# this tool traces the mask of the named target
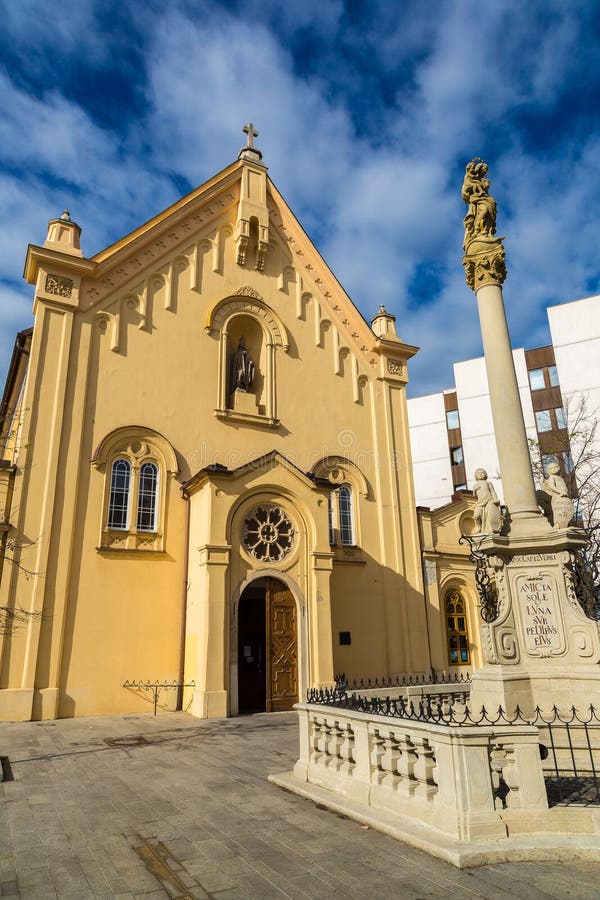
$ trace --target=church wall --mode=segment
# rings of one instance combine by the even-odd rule
[[[171,479],[168,494],[168,517],[164,553],[97,550],[103,502],[103,476],[94,470],[91,480],[80,545],[81,560],[78,572],[74,573],[69,596],[69,614],[65,638],[63,692],[59,710],[61,716],[117,713],[149,710],[149,694],[136,694],[122,687],[125,680],[180,681],[182,641],[182,619],[185,600],[184,583],[185,505],[180,497],[178,484]],[[161,698],[171,709],[176,701],[177,692],[169,692]]]
[[[217,223],[195,234],[193,255],[184,252],[133,275],[112,275],[114,285],[101,304],[90,301],[97,289],[83,279],[69,300],[38,299],[31,367],[30,423],[38,443],[24,454],[32,463],[20,481],[28,494],[27,527],[47,549],[43,573],[27,591],[33,607],[50,615],[13,638],[2,662],[2,686],[28,684],[35,718],[142,710],[148,704],[122,687],[124,679],[169,680],[181,677],[184,594],[188,598],[185,678],[193,677],[203,694],[196,715],[227,714],[229,618],[231,598],[251,569],[235,535],[221,533],[216,495],[208,494],[205,506],[195,504],[186,543],[188,503],[180,494],[181,485],[206,466],[218,462],[230,471],[275,450],[302,473],[310,472],[318,460],[335,454],[356,468],[367,487],[353,483],[357,538],[351,565],[344,556],[345,548],[330,548],[327,537],[327,504],[308,478],[302,489],[312,511],[313,545],[306,536],[292,579],[306,604],[304,683],[330,683],[336,666],[366,675],[428,668],[404,385],[387,374],[386,357],[366,359],[344,331],[350,324],[324,312],[307,279],[304,288],[283,235],[273,226],[265,273],[237,264],[234,250],[235,210],[233,203]],[[111,456],[99,461],[94,455],[113,432],[135,426],[154,432],[176,452],[175,472],[160,475],[169,482],[162,501],[165,527],[148,550],[136,535],[110,535],[110,548],[104,547]],[[215,305],[234,295],[253,316],[253,304],[270,309],[286,333],[275,342],[258,311],[255,322],[266,330],[249,335],[248,350],[256,357],[258,401],[269,413],[256,422],[220,409],[230,357],[224,358],[219,333],[209,325]],[[227,352],[231,354],[244,329],[243,319],[231,318]],[[45,473],[54,479],[45,508],[31,498],[44,482]],[[190,627],[190,594],[209,605]],[[352,630],[352,646],[339,647],[339,630]],[[265,498],[276,495],[277,482],[263,488]],[[40,271],[36,288],[43,296],[45,272]],[[289,503],[300,496],[290,484]],[[388,341],[394,354],[404,344]],[[117,272],[130,272],[126,259]],[[51,459],[40,451],[49,445]]]

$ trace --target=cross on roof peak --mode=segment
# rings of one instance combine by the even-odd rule
[[[247,148],[254,148],[253,139],[259,136],[259,132],[255,130],[252,122],[247,123],[249,124],[244,125],[242,130],[247,136]]]

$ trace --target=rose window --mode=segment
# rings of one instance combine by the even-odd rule
[[[250,554],[258,560],[265,562],[275,562],[279,561],[289,554],[292,549],[294,540],[294,527],[284,511],[279,507],[263,505],[255,508],[244,521],[243,532],[243,544]]]

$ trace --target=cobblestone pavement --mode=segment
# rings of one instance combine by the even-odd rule
[[[225,720],[200,721],[180,712],[158,715],[136,715],[0,725],[0,748],[5,779],[0,786],[0,897],[87,899],[92,898],[287,898],[507,898],[600,898],[600,863],[540,863],[503,864],[462,871],[268,784],[265,774],[290,769],[298,748],[295,713],[264,715]]]

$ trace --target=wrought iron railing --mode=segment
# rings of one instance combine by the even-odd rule
[[[475,578],[479,599],[480,615],[484,622],[489,623],[495,621],[499,614],[497,589],[494,578],[490,575],[489,558],[487,554],[480,550],[478,541],[470,535],[462,534],[458,541],[459,545],[465,543],[469,546],[469,559],[475,566]]]
[[[434,687],[440,685],[470,684],[471,680],[469,673],[465,672],[457,673],[434,673],[376,677],[360,678],[348,680],[344,672],[335,676],[335,682],[337,690],[349,690],[399,688],[427,686]]]
[[[180,690],[187,687],[195,687],[195,682],[193,681],[186,683],[179,682],[175,680],[168,682],[134,681],[126,680],[123,685],[124,688],[150,694],[155,716],[157,715],[158,702],[161,691]]]

